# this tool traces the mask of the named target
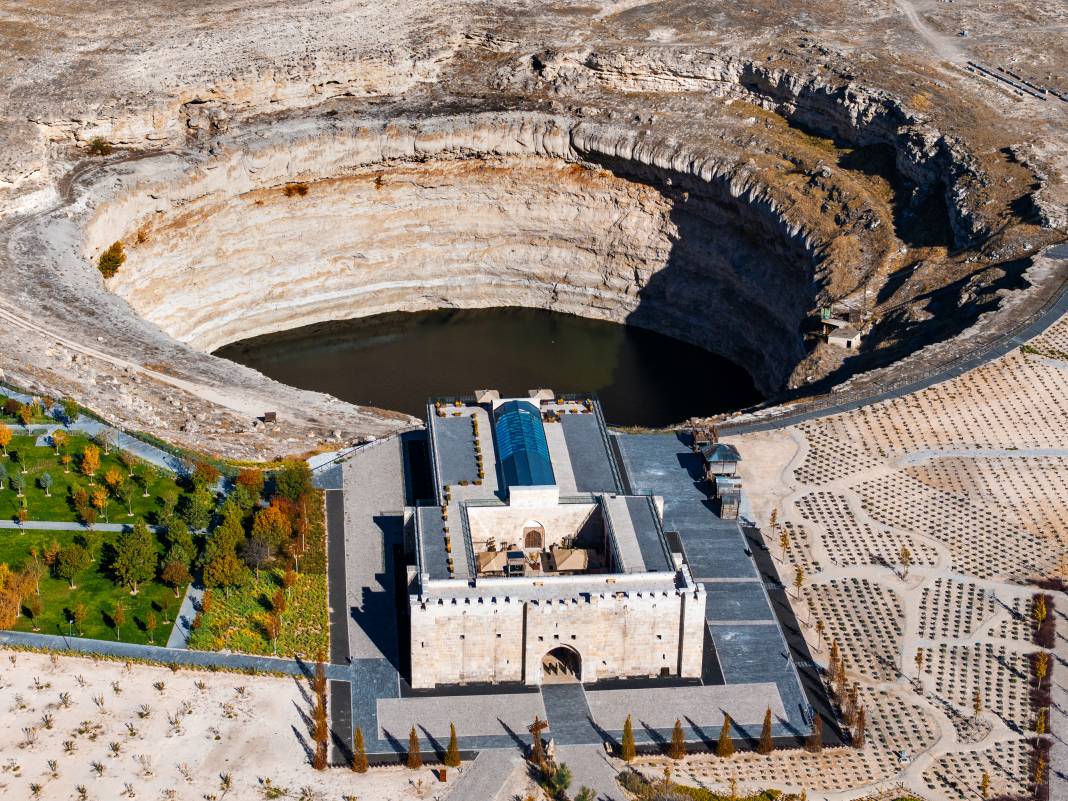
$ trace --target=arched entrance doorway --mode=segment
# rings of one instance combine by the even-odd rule
[[[567,646],[559,646],[546,653],[542,660],[542,683],[560,683],[581,681],[581,655],[574,649]]]
[[[545,527],[537,521],[531,520],[525,523],[523,527],[523,535],[524,549],[531,549],[544,550]]]

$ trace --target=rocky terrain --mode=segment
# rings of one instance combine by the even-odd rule
[[[886,381],[901,360],[950,361],[970,343],[1018,324],[1062,286],[1065,263],[1045,258],[1045,249],[1066,237],[1065,137],[1068,103],[1051,91],[1068,91],[1064,46],[1048,46],[1065,27],[1065,11],[1054,3],[1023,7],[895,3],[691,3],[492,6],[420,0],[387,10],[375,4],[336,0],[324,3],[93,4],[34,2],[1,6],[3,90],[0,162],[0,367],[9,381],[55,395],[70,393],[120,424],[230,456],[260,459],[378,435],[412,423],[405,417],[290,388],[208,354],[229,341],[327,319],[448,306],[536,306],[650,327],[716,350],[746,365],[765,394],[843,381]],[[822,305],[873,315],[872,331],[859,355],[810,341]],[[1022,94],[969,68],[969,61],[1008,68],[1046,93]],[[104,281],[95,261],[116,240],[128,255],[116,276]],[[283,425],[264,427],[256,417],[277,410]]]

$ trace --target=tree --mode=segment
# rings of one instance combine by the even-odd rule
[[[47,497],[51,497],[50,493],[54,482],[52,477],[49,472],[45,472],[39,477],[38,481],[39,485],[43,488]]]
[[[906,545],[902,545],[899,552],[899,560],[902,567],[902,580],[906,579],[908,574],[909,568],[912,562],[912,555],[910,550]]]
[[[28,426],[32,421],[35,411],[34,406],[30,404],[21,404],[18,411],[19,418],[23,425],[24,426]]]
[[[88,477],[92,485],[96,474],[100,466],[100,451],[95,445],[87,444],[84,449],[81,458],[81,467],[82,473]]]
[[[78,631],[78,635],[82,637],[82,627],[84,622],[88,615],[87,607],[82,603],[77,603],[72,610],[72,619]]]
[[[203,578],[205,586],[213,588],[223,588],[228,597],[230,588],[243,583],[245,578],[245,569],[233,551],[225,551],[209,561],[204,565]]]
[[[1036,682],[1040,688],[1048,674],[1049,666],[1049,653],[1045,651],[1039,651],[1034,655],[1033,666]]]
[[[54,567],[57,559],[60,552],[61,548],[57,540],[53,539],[45,548],[43,556],[45,564],[49,567]]]
[[[248,566],[254,570],[258,582],[260,575],[260,570],[264,564],[270,560],[271,556],[271,546],[269,542],[255,535],[245,542],[242,552],[243,559]],[[278,593],[282,593],[281,589]]]
[[[12,429],[4,423],[0,422],[0,448],[6,458],[7,454],[7,449],[12,439],[13,435]]]
[[[423,764],[420,751],[421,747],[416,728],[413,725],[410,731],[406,762],[406,766],[410,769],[419,769]]]
[[[174,592],[175,598],[179,598],[179,588],[184,586],[190,582],[192,577],[186,565],[177,561],[169,561],[165,563],[161,573],[161,578],[164,583],[173,588]]]
[[[11,591],[7,589],[0,589],[0,628],[5,629],[9,629],[16,625],[19,612],[19,601]]]
[[[915,653],[914,659],[917,669],[917,677],[919,678],[920,674],[922,670],[924,659],[924,654],[922,648],[917,648],[916,655]]]
[[[59,429],[55,429],[50,436],[50,439],[57,457],[60,456],[60,452],[66,445],[68,441],[68,437],[66,433]]]
[[[198,461],[195,464],[190,478],[195,488],[205,488],[212,489],[217,483],[221,477],[220,471],[212,465],[206,462]]]
[[[274,655],[277,655],[277,640],[281,633],[282,626],[279,614],[275,612],[271,612],[266,615],[264,623],[265,631],[268,637],[271,641]]]
[[[61,549],[57,557],[55,571],[59,577],[67,580],[71,590],[76,589],[75,577],[89,567],[92,561],[89,553],[83,546],[74,543]]]
[[[236,478],[232,495],[243,510],[247,512],[255,506],[262,494],[264,483],[264,475],[262,471],[254,469],[242,469]]]
[[[138,519],[129,530],[121,533],[116,542],[113,568],[116,574],[124,584],[130,586],[132,595],[137,595],[140,582],[148,581],[155,576],[158,560],[156,549],[156,540],[143,520]]]
[[[329,737],[329,729],[327,725],[327,669],[321,653],[315,663],[315,678],[313,684],[313,688],[315,692],[315,707],[312,713],[312,718],[314,722],[315,756],[312,763],[316,770],[326,770],[327,764],[327,744]]]
[[[822,638],[825,628],[825,626],[822,620],[817,620],[815,624],[815,628],[818,636],[817,650],[822,650]]]
[[[549,789],[553,797],[558,798],[565,797],[566,792],[570,786],[572,781],[572,773],[569,767],[566,763],[561,763],[547,778]]]
[[[112,619],[116,629],[117,639],[121,639],[120,627],[125,621],[125,608],[122,602],[117,602],[114,607],[112,615]]]
[[[175,510],[179,500],[178,491],[173,487],[169,487],[160,492],[157,502],[161,509],[157,514],[157,518],[160,523],[164,525],[169,525],[174,516]]]
[[[0,491],[6,488],[6,483],[8,479],[8,472],[6,468],[3,464],[0,464]]]
[[[822,718],[816,713],[813,722],[813,729],[808,738],[806,744],[806,749],[813,753],[818,753],[822,751],[823,743],[823,727]]]
[[[292,529],[291,523],[282,509],[274,505],[261,509],[254,515],[252,529],[252,537],[266,542],[275,547],[283,545],[290,536]]]
[[[196,547],[192,536],[185,522],[180,519],[174,519],[166,530],[166,534],[168,549],[165,556],[165,563],[177,562],[187,568],[192,564],[196,551]]]
[[[104,482],[113,494],[121,484],[125,481],[125,477],[122,471],[115,465],[108,467],[104,474]]]
[[[355,731],[354,738],[352,769],[354,772],[361,773],[367,772],[369,766],[365,746],[362,728],[357,726]]]
[[[210,561],[225,553],[236,554],[237,547],[245,541],[245,533],[239,521],[228,517],[206,538],[203,555],[203,560],[205,564]]]
[[[199,530],[206,529],[212,521],[212,513],[215,503],[215,494],[206,487],[200,487],[189,493],[182,495],[178,504],[178,513],[192,529]]]
[[[114,276],[117,272],[119,268],[126,260],[126,255],[121,241],[116,241],[101,253],[98,259],[97,266],[103,278],[108,279]]]
[[[93,437],[93,441],[102,448],[105,455],[110,454],[110,448],[115,444],[116,438],[115,434],[110,428],[103,428]]]
[[[857,711],[857,716],[853,740],[854,747],[859,750],[864,748],[866,729],[866,714],[863,706]]]
[[[114,149],[112,145],[103,138],[98,136],[91,139],[87,147],[87,151],[90,155],[102,157],[110,155]]]
[[[134,481],[142,489],[142,497],[148,497],[150,494],[150,488],[153,482],[158,478],[158,474],[154,467],[148,463],[140,460],[131,470],[131,475]]]
[[[16,473],[11,479],[12,487],[17,491],[17,497],[22,497],[26,486],[26,482],[24,477],[20,473]]]
[[[271,601],[271,606],[273,610],[279,614],[284,614],[287,604],[287,600],[283,589],[278,589],[274,594]]]
[[[157,627],[158,623],[155,613],[151,611],[147,614],[145,623],[146,629],[149,635],[149,642],[154,645],[154,633]]]
[[[632,716],[628,714],[624,724],[620,753],[622,759],[628,763],[633,761],[636,757],[636,750],[632,720]]]
[[[444,765],[448,767],[459,767],[461,763],[461,759],[455,725],[450,722],[450,737],[446,752],[443,761]]]
[[[123,481],[114,491],[117,498],[127,506],[128,512],[127,517],[133,516],[132,508],[133,494],[133,489],[129,482]]]
[[[19,473],[23,474],[27,473],[27,469],[26,456],[24,451],[16,449],[12,449],[10,452],[10,457],[12,461],[19,464]]]
[[[60,457],[60,461],[64,468],[64,473],[69,475],[70,469],[70,465],[73,460],[71,455],[67,453],[63,453]]]
[[[1045,598],[1043,594],[1036,594],[1032,603],[1032,616],[1036,623],[1040,626],[1044,623],[1048,615],[1048,611]]]
[[[989,796],[990,788],[990,777],[988,772],[983,772],[981,780],[981,797],[986,800]]]
[[[62,400],[62,406],[63,416],[68,426],[73,425],[79,418],[81,411],[79,404],[72,398],[67,397]]]
[[[757,753],[764,755],[770,754],[774,749],[774,745],[772,737],[772,713],[769,706],[766,711],[763,723],[760,739],[757,748]]]
[[[796,566],[793,584],[795,588],[797,598],[801,598],[801,588],[803,585],[805,577],[803,568],[800,565]]]
[[[306,462],[301,460],[287,460],[282,467],[275,475],[275,493],[293,502],[298,500],[313,488],[311,469]]]
[[[734,755],[735,750],[733,741],[731,737],[731,728],[732,722],[729,714],[725,713],[723,723],[717,744],[717,756],[724,758],[729,758]]]
[[[983,708],[982,695],[980,691],[976,690],[973,696],[973,709],[974,717],[978,718],[981,713]]]
[[[127,478],[132,478],[134,469],[141,461],[134,453],[124,450],[120,450],[118,453],[118,458],[120,462],[126,470]]]
[[[294,586],[297,581],[298,575],[292,568],[287,567],[282,576],[282,583],[285,590],[287,601],[289,597],[291,588]]]
[[[102,487],[96,487],[92,492],[90,497],[91,505],[98,510],[103,512],[106,522],[108,519],[108,498],[107,493]]]
[[[31,627],[34,632],[41,630],[38,622],[43,611],[43,603],[39,595],[33,594],[26,603],[27,612],[32,624]]]
[[[672,733],[668,754],[669,757],[674,760],[680,760],[684,758],[686,754],[686,746],[684,734],[680,720],[676,719]]]

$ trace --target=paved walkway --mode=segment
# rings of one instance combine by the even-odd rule
[[[82,415],[71,425],[53,424],[45,424],[25,426],[17,425],[11,426],[15,435],[50,435],[52,431],[61,428],[71,431],[77,431],[93,437],[106,430],[112,435],[114,445],[123,450],[129,451],[145,461],[172,472],[179,473],[183,471],[182,460],[166,451],[134,437],[119,429],[95,419]],[[30,403],[34,397],[7,387],[0,387],[0,394],[16,399],[23,403]],[[54,414],[61,410],[58,406],[49,411]]]
[[[80,522],[68,521],[45,521],[29,520],[24,523],[4,519],[0,519],[0,529],[16,529],[54,531],[85,531],[89,528]],[[132,527],[132,523],[97,523],[93,525],[94,530],[120,532],[128,530]],[[146,524],[150,530],[159,533],[165,532],[165,527]]]
[[[547,719],[550,725],[550,735],[557,745],[592,743],[600,742],[601,738],[594,724],[583,686],[578,681],[565,683],[545,684],[541,689]]]
[[[565,746],[557,749],[556,758],[558,763],[566,763],[572,773],[572,782],[569,792],[573,798],[584,785],[594,791],[594,798],[598,801],[627,801],[628,796],[616,779],[618,772],[601,745],[582,745],[580,746]]]
[[[512,749],[483,749],[473,761],[465,765],[464,772],[443,798],[452,801],[502,801],[513,798],[512,789],[520,780],[526,769],[526,762]]]
[[[204,588],[191,582],[187,588],[166,645],[170,648],[184,649],[188,647],[188,639],[191,633],[192,625],[203,598]]]
[[[314,662],[297,659],[289,659],[224,652],[196,651],[130,643],[106,641],[79,637],[69,637],[4,630],[0,632],[0,645],[7,645],[75,653],[94,654],[122,659],[143,660],[167,664],[172,663],[197,667],[214,667],[246,671],[310,676],[314,670]],[[347,670],[327,665],[327,678],[349,678]]]
[[[1068,458],[1068,448],[1027,448],[1005,449],[979,448],[949,448],[913,451],[903,456],[898,463],[902,465],[910,465],[941,458],[974,458],[978,459],[997,458],[1041,458],[1045,457]]]

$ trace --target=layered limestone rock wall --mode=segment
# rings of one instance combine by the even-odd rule
[[[529,73],[527,84],[544,84],[558,94],[579,96],[593,88],[614,92],[651,93],[691,93],[711,99],[737,98],[770,109],[804,128],[854,146],[881,144],[893,148],[897,170],[923,194],[940,191],[944,196],[957,247],[972,247],[990,232],[992,221],[984,217],[982,189],[990,182],[962,141],[939,131],[924,114],[909,109],[888,93],[817,73],[800,73],[772,59],[758,61],[702,49],[656,48],[562,50],[537,54],[532,61],[503,73],[502,81]]]
[[[86,229],[85,255],[89,261],[120,235],[128,244],[129,259],[107,288],[127,300],[136,312],[178,340],[204,352],[247,337],[324,320],[445,307],[529,306],[649,327],[714,350],[748,366],[765,393],[779,389],[804,353],[799,324],[816,303],[816,258],[810,230],[780,212],[755,175],[704,155],[636,136],[631,130],[580,124],[545,115],[515,114],[448,118],[416,123],[309,123],[268,143],[257,137],[240,138],[190,172],[127,187],[98,210]]]

